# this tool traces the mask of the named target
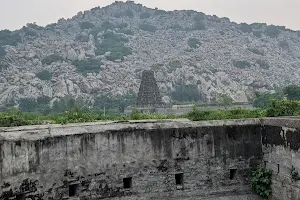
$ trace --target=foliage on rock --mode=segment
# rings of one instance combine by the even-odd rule
[[[294,166],[293,165],[290,173],[291,175],[291,179],[294,181],[299,181],[300,180],[300,176],[298,172],[296,170]]]
[[[150,24],[145,23],[141,23],[139,26],[140,29],[144,31],[152,32],[153,33],[157,31],[157,27]]]
[[[64,58],[61,56],[57,54],[52,54],[48,56],[47,56],[42,59],[42,63],[48,65],[49,65],[54,62],[64,61]]]
[[[260,166],[258,166],[257,169],[252,172],[251,182],[252,188],[253,191],[259,195],[265,200],[269,199],[269,198],[271,195],[272,189],[271,191],[272,177],[272,171],[267,169]]]
[[[296,116],[300,115],[300,101],[284,100],[280,100],[282,101],[272,101],[268,107],[267,110],[267,116],[271,117],[286,116]]]
[[[101,43],[98,43],[96,44],[97,50],[94,52],[98,55],[103,55],[107,52],[110,52],[110,54],[105,56],[110,61],[123,60],[124,56],[128,56],[128,55],[132,54],[132,52],[130,48],[124,45],[128,42],[128,39],[124,38],[122,35],[113,33],[114,32],[108,32],[103,35],[103,39]]]
[[[189,47],[194,49],[198,48],[201,44],[202,43],[198,40],[200,39],[194,38],[190,38],[188,41],[188,45]]]
[[[96,26],[92,23],[87,21],[85,21],[81,23],[80,26],[80,27],[82,30],[87,29],[92,29]]]
[[[251,64],[247,61],[234,61],[233,64],[236,68],[244,69],[247,68],[251,67]]]
[[[51,80],[52,76],[52,73],[47,70],[43,70],[43,71],[37,73],[36,75],[39,79],[44,80]]]

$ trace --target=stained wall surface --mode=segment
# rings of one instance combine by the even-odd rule
[[[279,118],[275,119],[263,119],[261,125],[262,123],[262,140],[264,157],[263,160],[267,168],[273,170],[272,191],[272,200],[300,200],[300,181],[292,178],[292,169],[295,168],[294,172],[300,174],[300,154],[299,150],[300,146],[300,119],[296,118]]]
[[[257,199],[251,193],[250,184],[250,172],[256,165],[261,163],[263,155],[261,141],[261,127],[258,120],[213,121],[209,122],[192,122],[184,120],[168,121],[130,122],[103,124],[97,123],[87,124],[36,126],[4,129],[0,131],[0,199],[17,199],[36,200],[45,199],[49,200],[72,199],[90,200],[103,199],[134,199],[138,200],[149,199],[180,199],[184,200],[209,199]]]

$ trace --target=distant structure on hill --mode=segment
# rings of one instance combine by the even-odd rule
[[[154,108],[163,107],[164,105],[164,103],[162,101],[162,100],[157,83],[154,76],[154,72],[149,70],[145,70],[142,74],[142,79],[138,94],[136,106],[142,108]]]

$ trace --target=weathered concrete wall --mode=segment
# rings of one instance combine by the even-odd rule
[[[300,120],[296,118],[279,118],[275,119],[262,119],[262,139],[264,156],[264,160],[266,167],[273,170],[272,193],[272,200],[300,200],[300,181],[295,181],[292,179],[291,172],[293,166],[296,171],[300,173],[300,154],[299,150],[300,146]]]
[[[92,200],[109,198],[114,199],[134,199],[138,200],[147,199],[180,199],[184,200],[205,199],[216,199],[225,197],[221,199],[234,199],[234,196],[224,197],[228,195],[241,195],[251,193],[249,183],[251,169],[261,162],[262,158],[261,139],[261,128],[258,120],[239,120],[235,121],[222,121],[200,122],[178,121],[140,122],[101,124],[54,125],[3,129],[0,133],[0,199],[29,199],[34,200],[45,199],[49,200],[72,199]],[[236,196],[235,199],[246,199],[251,197],[247,196]]]

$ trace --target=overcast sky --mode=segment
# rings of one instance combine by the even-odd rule
[[[136,0],[135,3],[140,3],[148,7],[154,8],[156,7],[167,10],[176,10],[189,9],[200,11],[212,15],[214,14],[220,17],[227,17],[236,22],[245,22],[249,23],[258,22],[264,22],[268,24],[283,25],[291,29],[300,30],[300,0]],[[0,0],[1,4],[0,11],[0,29],[18,29],[27,23],[35,22],[39,25],[44,25],[55,22],[60,18],[69,18],[75,15],[80,11],[87,10],[100,5],[102,7],[112,3],[112,0]]]

